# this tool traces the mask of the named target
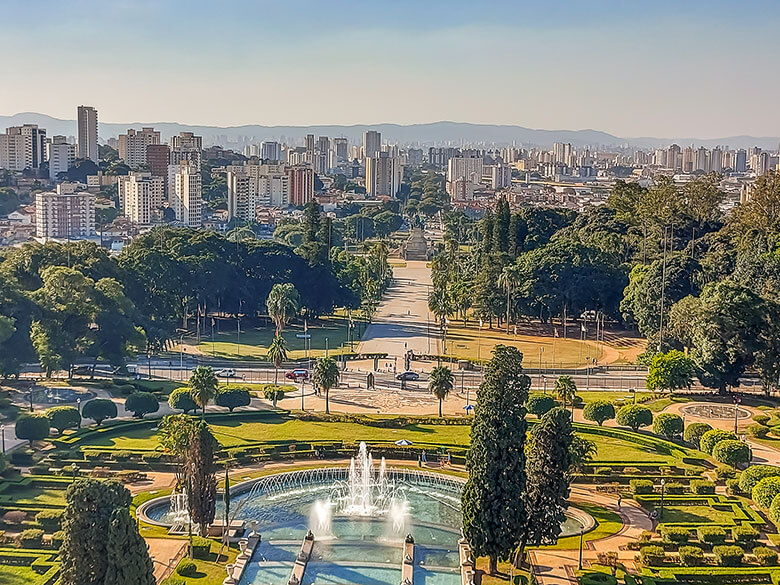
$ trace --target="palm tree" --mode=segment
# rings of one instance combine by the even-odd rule
[[[275,370],[274,384],[278,385],[278,370],[282,364],[288,357],[286,343],[284,339],[281,335],[277,334],[268,348],[267,355],[273,363]]]
[[[300,310],[300,296],[292,283],[277,284],[271,288],[266,303],[269,316],[274,321],[276,328],[276,334],[280,335],[284,327],[288,322]]]
[[[434,287],[428,298],[428,308],[437,318],[443,324],[447,316],[452,312],[451,307],[451,300],[447,290],[443,287]]]
[[[442,405],[443,401],[449,393],[454,387],[454,377],[449,367],[445,366],[435,366],[431,372],[429,383],[429,390],[439,399],[439,417],[442,417]]]
[[[325,408],[325,413],[329,415],[329,390],[334,386],[338,384],[340,374],[336,363],[333,358],[328,357],[326,358],[318,358],[314,367],[312,380],[314,385],[318,387],[325,392],[325,397],[326,401]]]
[[[195,369],[189,381],[190,393],[193,400],[202,410],[202,416],[205,415],[205,407],[216,395],[219,382],[212,368],[208,366],[198,366]]]
[[[559,376],[555,383],[554,390],[557,393],[558,397],[562,399],[564,409],[569,399],[573,403],[577,389],[574,381],[571,376],[565,375],[563,376]]]
[[[510,307],[511,295],[518,283],[518,267],[513,265],[504,267],[502,272],[498,279],[497,283],[506,293],[506,333],[509,334],[510,312]]]

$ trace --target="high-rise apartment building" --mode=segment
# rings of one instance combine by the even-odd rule
[[[67,171],[74,163],[76,150],[75,145],[68,143],[66,137],[61,135],[51,137],[47,144],[47,156],[49,167],[49,176],[51,180],[56,180],[59,174]]]
[[[246,221],[256,221],[258,210],[267,207],[283,207],[289,205],[289,178],[287,166],[283,164],[269,164],[253,165],[235,165],[228,167],[227,177],[228,199],[228,219],[239,218]]]
[[[170,156],[170,147],[166,144],[149,144],[146,149],[146,164],[149,171],[154,177],[163,177],[164,187],[164,192],[167,197],[168,190],[168,171]]]
[[[46,131],[34,124],[24,124],[26,125],[7,128],[6,133],[0,136],[0,168],[16,171],[22,171],[26,169],[38,169],[42,163],[46,161]]]
[[[271,141],[264,141],[261,145],[260,158],[265,161],[278,162],[283,161],[281,144],[279,142]]]
[[[683,173],[692,173],[695,169],[695,151],[693,147],[686,147],[682,152],[682,163],[681,168]]]
[[[171,137],[170,146],[170,159],[169,164],[174,165],[178,165],[184,161],[189,162],[200,168],[202,160],[202,137],[195,135],[191,132],[180,132],[179,135]]]
[[[145,127],[138,131],[133,129],[129,129],[126,134],[119,135],[118,144],[119,157],[131,168],[136,168],[147,164],[147,147],[151,145],[156,145],[160,144],[160,132],[150,127]]]
[[[369,130],[363,133],[363,157],[367,159],[374,157],[381,151],[381,133],[373,130]]]
[[[333,143],[336,161],[337,164],[343,163],[348,160],[348,142],[347,138],[341,137],[337,137],[333,139]]]
[[[202,184],[199,165],[189,161],[183,161],[177,165],[172,165],[175,169],[174,177],[171,186],[171,193],[169,199],[169,204],[175,214],[177,221],[187,227],[200,227],[202,223]]]
[[[742,173],[746,172],[747,168],[747,153],[744,149],[740,149],[736,151],[733,157],[733,168],[735,172]]]
[[[142,225],[148,225],[152,223],[161,215],[160,211],[165,200],[164,187],[165,181],[163,177],[155,176],[150,172],[132,172],[126,176],[118,176],[118,192],[122,214],[134,223]]]
[[[77,192],[60,184],[55,192],[42,192],[36,194],[36,236],[44,240],[53,239],[64,239],[69,240],[89,238],[95,236],[95,195],[85,192]]]
[[[505,189],[511,186],[511,170],[509,166],[502,164],[499,164],[490,166],[491,188],[497,190]]]
[[[403,172],[403,166],[399,157],[391,157],[388,152],[379,152],[376,156],[366,159],[366,194],[373,197],[382,196],[395,196],[400,189]]]
[[[572,145],[569,143],[554,143],[553,148],[553,162],[560,163],[565,164],[563,165],[571,166],[572,149]]]
[[[314,171],[311,167],[304,165],[291,166],[288,170],[288,183],[289,203],[294,206],[303,206],[314,198]]]
[[[78,158],[91,160],[96,163],[99,161],[98,146],[98,114],[96,108],[89,106],[78,106],[77,111],[78,137],[77,148]]]
[[[454,182],[461,180],[466,180],[475,185],[479,185],[481,183],[484,170],[484,164],[482,155],[477,156],[461,157],[453,157],[449,159],[447,167],[447,191],[452,195],[451,189],[454,189]]]
[[[667,152],[667,162],[666,167],[677,171],[682,169],[682,155],[680,145],[673,144],[668,147]]]

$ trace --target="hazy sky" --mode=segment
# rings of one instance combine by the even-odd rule
[[[742,134],[780,136],[780,0],[589,0],[525,1],[491,0],[187,0],[0,0],[0,32],[5,52],[0,66],[0,114],[34,111],[74,119],[76,104],[96,105],[104,122],[163,121],[214,125],[287,124],[421,123],[442,120],[510,124],[549,129],[600,129],[620,136],[715,137]]]

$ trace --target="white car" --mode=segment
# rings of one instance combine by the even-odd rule
[[[229,378],[233,378],[237,377],[237,375],[234,369],[221,369],[215,372],[215,374],[219,377]]]

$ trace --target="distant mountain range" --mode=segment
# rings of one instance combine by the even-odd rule
[[[661,147],[674,143],[684,146],[692,145],[710,147],[720,145],[732,148],[747,148],[755,146],[776,151],[780,142],[778,137],[733,136],[713,139],[637,137],[619,137],[593,129],[575,130],[552,130],[532,129],[514,125],[496,125],[441,121],[432,123],[407,125],[391,124],[354,125],[278,126],[247,125],[227,127],[191,125],[169,122],[99,123],[99,134],[102,140],[117,136],[130,128],[139,129],[143,126],[151,126],[160,131],[164,141],[181,131],[190,131],[204,137],[204,145],[233,146],[248,139],[252,143],[269,140],[301,141],[306,134],[347,137],[351,143],[360,143],[364,131],[372,129],[382,133],[383,140],[408,144],[458,146],[462,144],[491,146],[516,145],[535,145],[548,148],[555,142],[570,142],[575,146],[612,147],[629,145],[648,148]],[[0,117],[0,131],[9,126],[34,123],[46,129],[49,136],[57,135],[76,136],[76,121],[60,119],[43,114],[29,112]]]

